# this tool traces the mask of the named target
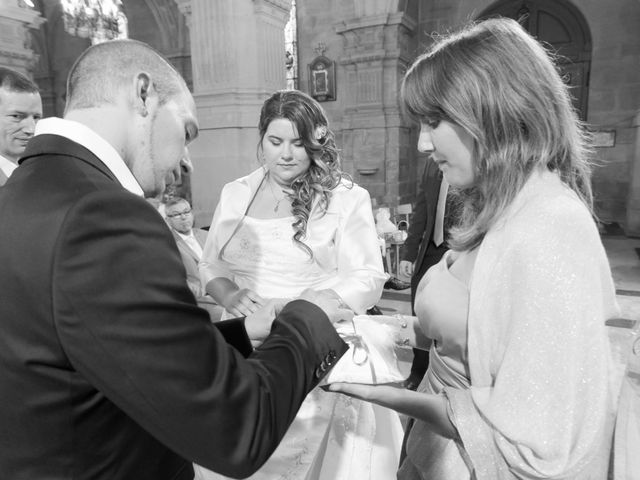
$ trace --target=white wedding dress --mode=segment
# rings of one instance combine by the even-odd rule
[[[339,394],[326,392],[317,387],[308,395],[281,443],[272,456],[260,470],[249,478],[253,480],[388,480],[396,477],[403,432],[397,412]],[[245,216],[241,225],[224,249],[223,258],[232,268],[235,281],[240,288],[250,288],[264,298],[294,298],[307,288],[321,289],[330,288],[335,280],[335,272],[324,271],[306,252],[293,243],[291,224],[294,218],[259,219]],[[227,478],[195,465],[195,480],[217,480]]]

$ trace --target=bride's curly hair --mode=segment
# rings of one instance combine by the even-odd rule
[[[313,258],[313,251],[302,241],[306,236],[308,220],[316,197],[322,212],[326,212],[331,198],[331,192],[345,179],[351,183],[350,177],[341,170],[341,161],[339,152],[335,144],[334,134],[328,127],[328,120],[323,109],[318,102],[305,93],[295,90],[283,90],[276,92],[263,103],[258,126],[259,130],[258,155],[259,160],[265,134],[270,123],[277,119],[287,119],[293,124],[311,162],[308,170],[293,181],[290,186],[293,192],[288,195],[292,202],[292,213],[295,219],[293,224],[294,232],[293,239]]]

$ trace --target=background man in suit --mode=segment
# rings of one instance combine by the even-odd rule
[[[18,72],[4,67],[0,67],[0,187],[4,184],[17,166],[18,159],[24,151],[28,141],[33,135],[36,122],[42,117],[42,103],[38,88],[30,79]]]
[[[425,168],[408,230],[408,236],[404,243],[400,268],[402,274],[411,278],[411,293],[412,311],[414,307],[416,290],[421,279],[429,268],[440,261],[447,249],[446,242],[446,226],[450,223],[444,219],[448,186],[443,184],[442,175],[438,168],[436,163],[429,159]],[[425,374],[428,364],[428,352],[422,350],[414,349],[414,358],[412,364],[410,376],[405,383],[406,387],[415,390]]]
[[[202,255],[202,249],[206,241],[207,231],[200,229],[194,229],[194,217],[190,203],[185,198],[179,197],[172,197],[165,204],[165,215],[177,245],[186,269],[188,285],[197,298],[203,295],[203,290],[198,273],[198,264]]]
[[[118,40],[92,46],[83,53],[72,68],[68,79],[65,117],[41,120],[18,168],[0,191],[0,317],[2,324],[0,346],[0,471],[4,480],[19,479],[192,480],[192,461],[231,477],[247,477],[264,463],[285,433],[303,399],[347,349],[324,312],[336,313],[338,301],[310,292],[303,294],[324,308],[300,299],[287,304],[273,321],[273,303],[249,317],[213,325],[189,291],[179,253],[167,225],[142,195],[154,196],[178,177],[186,146],[198,134],[195,103],[182,78],[160,55],[141,42]],[[261,347],[251,353],[249,338],[267,337]],[[227,343],[221,332],[248,356]]]
[[[186,272],[188,285],[200,306],[208,311],[213,321],[219,320],[223,310],[206,292],[201,283],[199,276],[198,264],[202,256],[203,249],[207,236],[208,231],[198,228],[194,228],[194,218],[191,205],[184,197],[172,197],[164,205],[165,218],[170,227],[183,262]]]

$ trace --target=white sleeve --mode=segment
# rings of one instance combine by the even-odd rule
[[[363,314],[380,299],[387,276],[383,269],[381,252],[378,241],[369,193],[365,189],[355,186],[351,189],[344,193],[345,201],[342,211],[341,223],[336,236],[336,243],[338,259],[338,281],[334,289],[347,305],[357,313]]]
[[[220,258],[220,250],[223,246],[221,236],[224,230],[221,226],[221,222],[225,212],[225,207],[227,196],[224,191],[228,188],[224,187],[220,199],[215,210],[204,247],[199,267],[200,278],[204,289],[208,282],[214,278],[223,277],[232,279],[233,277],[229,264]]]

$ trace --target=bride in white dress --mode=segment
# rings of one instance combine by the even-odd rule
[[[368,192],[350,181],[340,170],[338,153],[325,115],[320,105],[306,94],[296,91],[280,91],[271,96],[263,106],[259,122],[260,141],[258,151],[264,166],[249,175],[224,186],[211,226],[200,266],[201,276],[207,291],[233,317],[250,314],[267,298],[295,298],[307,287],[339,298],[345,306],[362,315],[379,300],[386,277],[383,269]],[[358,479],[385,480],[395,477],[402,437],[402,428],[397,414],[390,410],[316,388],[308,396],[278,449],[252,479],[290,479],[321,480]],[[196,480],[225,478],[196,465]]]

